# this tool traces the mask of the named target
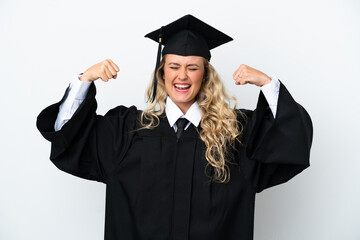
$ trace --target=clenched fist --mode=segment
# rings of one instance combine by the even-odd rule
[[[94,65],[85,71],[80,78],[81,81],[88,81],[88,82],[97,80],[97,79],[101,78],[101,80],[106,82],[110,79],[112,78],[116,79],[117,75],[117,73],[120,69],[119,68],[112,60],[108,59],[105,60]]]
[[[270,83],[271,79],[271,78],[264,73],[256,69],[250,67],[244,64],[241,64],[238,69],[234,72],[233,77],[234,80],[236,85],[243,85],[249,83],[249,84],[253,84],[260,87],[269,83]]]

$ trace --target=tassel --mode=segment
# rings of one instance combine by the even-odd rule
[[[157,74],[156,74],[160,63],[162,47],[162,33],[163,27],[161,27],[159,34],[159,42],[157,56],[155,71],[153,80],[152,95],[151,102],[154,102],[156,97],[157,85]]]

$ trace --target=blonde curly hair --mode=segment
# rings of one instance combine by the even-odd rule
[[[235,110],[236,104],[236,99],[228,95],[220,78],[213,66],[204,58],[204,65],[205,69],[204,80],[198,94],[196,99],[203,114],[200,124],[201,130],[199,134],[201,139],[206,145],[205,157],[208,162],[207,168],[210,165],[213,169],[213,174],[211,178],[214,182],[227,183],[230,179],[230,170],[227,163],[231,163],[231,151],[235,146],[235,142],[239,140],[244,128],[237,119],[237,114]],[[157,75],[158,83],[155,100],[142,112],[140,120],[143,129],[151,129],[156,127],[160,124],[159,116],[164,113],[166,104],[167,93],[165,88],[164,73],[165,57],[163,57],[158,68]],[[150,83],[146,93],[146,97],[148,101],[152,98],[152,83]],[[234,108],[230,107],[230,102],[234,102]]]

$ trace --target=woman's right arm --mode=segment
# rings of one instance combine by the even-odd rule
[[[68,88],[64,98],[61,102],[60,107],[59,105],[59,110],[55,123],[54,127],[55,131],[59,131],[72,117],[78,108],[84,100],[85,99],[90,86],[91,82],[85,82],[77,80],[76,80],[72,82],[71,82],[69,87]]]
[[[116,165],[122,160],[114,156],[121,156],[129,146],[136,121],[136,107],[129,108],[121,106],[111,110],[104,116],[98,115],[96,113],[97,104],[95,99],[96,89],[94,84],[90,82],[90,86],[84,100],[82,102],[71,118],[59,131],[55,131],[54,124],[59,112],[59,108],[60,104],[63,100],[44,109],[39,115],[37,119],[37,127],[44,138],[51,142],[51,151],[50,158],[55,165],[60,169],[66,172],[82,178],[106,182],[108,176],[112,174],[115,165]]]
[[[66,94],[59,107],[59,112],[56,119],[54,127],[55,131],[59,131],[66,122],[68,122],[86,97],[91,82],[96,80],[100,78],[106,82],[112,78],[116,79],[119,68],[112,60],[108,59],[103,61],[96,64],[85,71],[79,78],[79,79],[72,82],[67,90]]]

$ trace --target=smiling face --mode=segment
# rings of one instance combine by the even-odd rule
[[[171,99],[182,111],[185,114],[190,107],[195,101],[197,95],[201,87],[205,72],[204,65],[204,60],[202,57],[194,56],[183,56],[171,54],[167,54],[165,57],[164,73],[163,77],[165,82],[165,88],[168,94]]]

